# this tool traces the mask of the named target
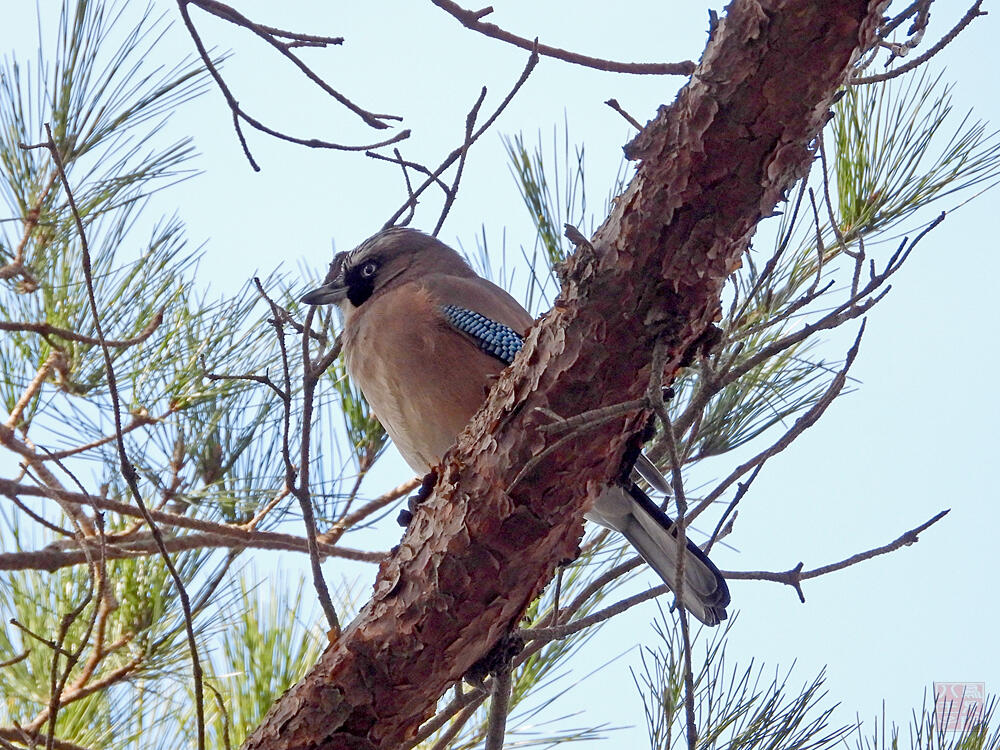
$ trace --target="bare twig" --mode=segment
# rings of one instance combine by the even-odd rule
[[[606,106],[607,105],[619,114],[635,129],[641,131],[643,128],[641,124],[632,116],[622,108],[617,99],[612,98],[605,101]]]
[[[453,164],[487,131],[506,108],[523,85],[537,64],[539,57],[537,52],[533,50],[520,76],[504,99],[498,106],[493,113],[475,132],[470,139],[466,139],[461,146],[453,150],[434,171],[427,171],[428,175],[427,179],[409,195],[407,201],[383,224],[385,228],[392,226],[408,209],[413,206],[421,194],[432,184],[441,184],[440,177],[443,172]],[[446,195],[449,190],[445,189]]]
[[[6,668],[25,660],[31,654],[31,649],[27,649],[11,658],[6,660],[0,661],[0,669]]]
[[[855,78],[849,81],[849,85],[863,85],[882,82],[902,75],[918,67],[928,61],[950,43],[977,17],[987,15],[981,9],[982,0],[976,0],[959,22],[933,46],[924,53],[905,64],[885,73],[870,76]]]
[[[252,382],[264,385],[276,393],[283,402],[288,402],[290,398],[289,394],[278,386],[272,381],[267,373],[263,375],[247,374],[240,374],[214,373],[208,372],[205,368],[204,358],[202,357],[203,377],[211,381],[241,381]]]
[[[71,330],[59,327],[43,322],[26,322],[4,321],[0,320],[0,330],[30,332],[45,336],[53,335],[68,340],[96,346],[101,344],[99,338],[87,336]],[[115,348],[123,348],[130,347],[143,342],[148,339],[162,323],[164,310],[160,309],[153,317],[144,329],[136,336],[126,339],[110,339],[106,341],[107,346]]]
[[[484,750],[503,750],[507,717],[509,712],[512,686],[511,674],[513,666],[508,662],[495,673],[492,686],[487,731],[484,743]]]
[[[250,548],[300,552],[308,553],[307,540],[299,537],[271,532],[255,532],[247,539],[241,539],[232,534],[195,533],[164,539],[163,547],[170,553],[215,548],[240,550]],[[44,570],[49,572],[87,562],[93,543],[85,541],[79,545],[84,551],[66,551],[53,547],[32,551],[0,553],[0,570]],[[158,543],[148,538],[139,538],[124,544],[108,544],[106,559],[129,559],[154,555],[162,551]],[[385,557],[387,552],[357,550],[318,544],[318,552],[321,557],[335,557],[379,564]]]
[[[612,420],[621,418],[627,414],[649,406],[645,398],[635,400],[593,410],[540,427],[539,432],[549,432],[569,430],[569,432],[558,439],[527,461],[519,472],[508,486],[506,492],[510,493],[516,485],[552,453],[568,442],[575,439],[586,432]]]
[[[830,183],[828,166],[826,157],[825,142],[822,131],[817,134],[818,149],[822,166],[822,180],[824,195],[824,200],[826,205],[831,228],[836,238],[841,251],[852,257],[857,257],[850,249],[846,240],[840,229],[839,222],[834,214],[833,203],[830,192]],[[817,215],[816,220],[817,226],[817,234],[819,234],[819,220]],[[822,243],[820,239],[820,249],[822,249]],[[812,192],[810,188],[810,195],[812,198]],[[815,215],[815,202],[813,202]]]
[[[28,507],[15,495],[7,495],[12,502],[24,513],[37,523],[60,536],[68,538],[75,538],[75,533],[67,529],[57,526],[33,511]]]
[[[676,63],[640,63],[605,60],[538,43],[538,53],[542,55],[606,72],[655,75],[692,75],[696,65],[689,60]],[[450,0],[431,0],[432,3],[454,17],[467,28],[487,36],[529,51],[536,42],[513,34],[491,23],[485,23],[481,19],[493,11],[491,6],[478,11],[466,10]]]
[[[35,376],[25,389],[12,409],[5,425],[9,428],[15,428],[20,421],[23,411],[37,394],[52,370],[58,363],[66,364],[59,350],[53,350],[39,368]]]
[[[726,521],[733,512],[754,481],[766,462],[765,461],[757,465],[747,481],[738,483],[736,494],[720,518],[713,533],[704,549],[706,556],[710,553],[712,547],[718,539],[722,538],[722,532],[725,525]]]
[[[400,750],[408,750],[432,734],[451,718],[451,725],[432,746],[431,750],[446,750],[452,747],[455,739],[465,725],[475,714],[487,697],[487,693],[476,690],[463,694],[461,699],[454,701],[439,713],[438,717],[427,723],[417,734],[412,743],[408,743]]]
[[[674,421],[677,434],[685,434],[698,419],[713,397],[728,385],[738,380],[769,359],[803,342],[820,330],[831,330],[848,321],[862,316],[883,299],[892,286],[882,288],[886,281],[900,269],[918,243],[944,220],[946,215],[943,211],[939,216],[928,224],[912,241],[906,236],[880,272],[871,274],[865,286],[817,320],[767,345],[737,365],[734,364],[738,352],[734,351],[711,377],[702,378],[697,391],[689,401],[683,414]],[[663,451],[655,449],[649,452],[655,461],[663,456]]]
[[[441,189],[443,193],[447,194],[448,190],[448,185],[424,165],[408,160],[402,159],[400,154],[398,148],[394,148],[394,158],[372,151],[365,152],[365,155],[373,159],[398,164],[402,167],[414,170],[428,177]],[[408,193],[411,194],[411,198],[416,198],[413,195],[412,185],[408,185]],[[405,225],[408,222],[401,222]]]
[[[310,561],[314,586],[328,622],[331,639],[340,635],[340,624],[321,569],[316,527],[309,484],[311,433],[315,389],[319,379],[340,353],[340,340],[315,363],[311,359],[308,334],[301,337],[301,359],[303,368],[302,385],[302,415],[301,419],[299,480],[297,485],[290,473],[286,478],[286,484],[299,503],[303,516],[303,522],[306,529]],[[288,423],[288,413],[286,408],[285,425],[286,437],[283,449],[286,465],[290,466],[287,437]],[[310,306],[303,325],[307,331],[311,329],[312,320],[316,308]],[[290,393],[288,364],[287,357],[284,362],[286,388]],[[279,329],[279,341],[283,342],[283,335]],[[274,303],[269,301],[273,309]]]
[[[684,655],[684,671],[683,676],[685,688],[685,719],[688,750],[697,750],[698,733],[695,715],[693,667],[689,619],[687,611],[680,605],[678,611],[681,627]]]
[[[242,527],[250,531],[254,531],[259,524],[290,492],[288,486],[283,486],[267,504],[259,511]]]
[[[795,589],[802,603],[806,602],[801,587],[801,582],[847,568],[878,556],[884,555],[919,541],[919,535],[940,520],[951,511],[947,509],[940,512],[924,523],[907,531],[890,543],[853,555],[841,561],[805,571],[801,562],[792,569],[782,572],[756,571],[725,571],[724,576],[729,579],[756,580],[771,581],[785,584]]]
[[[559,614],[561,620],[566,620],[580,610],[593,595],[608,584],[640,566],[644,561],[640,556],[636,555],[605,572],[591,581]],[[532,632],[538,632],[540,628],[554,625],[552,618],[548,616],[539,620],[539,627],[534,628]]]
[[[395,162],[400,165],[407,193],[408,200],[410,204],[409,214],[400,222],[400,226],[408,226],[414,215],[417,202],[413,192],[412,184],[407,170],[409,163],[404,160],[399,149],[394,147],[393,151],[395,158]],[[372,152],[366,152],[366,154],[374,156],[378,158],[385,158]],[[446,196],[449,194],[447,188],[445,188]],[[442,181],[441,186],[445,185]]]
[[[42,462],[43,458],[25,441],[19,440],[13,429],[4,424],[0,424],[0,444],[23,458],[25,462],[21,465],[26,472],[30,469],[34,469],[40,484],[44,486],[46,494],[53,493],[49,496],[58,497],[58,493],[64,489],[63,485],[49,469]],[[65,513],[81,530],[85,535],[92,535],[97,532],[94,523],[81,509],[70,504],[64,504],[57,500]]]
[[[27,732],[23,727],[0,727],[0,742],[4,743],[5,748],[17,748],[6,740],[17,742],[23,747],[35,747],[40,744],[44,743],[46,747],[50,747],[54,750],[92,750],[91,748],[63,740],[60,740],[41,732]]]
[[[339,43],[338,38],[313,36],[282,31],[257,24],[243,16],[234,9],[215,0],[177,0],[178,8],[184,24],[207,70],[215,81],[231,110],[234,127],[245,155],[254,171],[261,171],[250,151],[240,124],[241,119],[257,130],[279,139],[306,147],[348,151],[364,151],[396,143],[409,137],[410,131],[405,129],[389,139],[374,144],[360,145],[345,145],[319,139],[306,139],[292,136],[269,127],[250,115],[242,108],[224,80],[210,56],[188,12],[188,5],[192,4],[218,17],[251,31],[274,47],[284,56],[293,62],[305,76],[348,109],[356,114],[369,126],[378,129],[389,127],[383,120],[390,119],[401,119],[396,116],[371,113],[359,107],[327,84],[292,52],[292,48],[298,46],[322,46]],[[292,38],[292,43],[284,42],[275,37]]]
[[[746,295],[738,314],[729,316],[731,320],[738,320],[742,319],[756,294],[762,289],[764,284],[770,279],[777,267],[779,262],[790,242],[804,195],[806,191],[808,180],[808,175],[800,180],[799,189],[791,216],[786,231],[779,242],[774,252],[768,260],[761,272],[757,276],[753,285]]]
[[[53,651],[69,658],[72,654],[64,649],[60,644],[36,633],[26,626],[21,623],[15,618],[10,618],[9,623],[17,628],[34,640],[44,645]]]
[[[191,615],[190,602],[182,580],[167,552],[158,528],[150,516],[138,488],[138,477],[127,456],[123,438],[120,399],[110,351],[105,338],[95,295],[90,253],[83,221],[63,165],[59,150],[53,138],[50,126],[47,122],[45,126],[47,142],[28,146],[21,144],[25,149],[42,148],[48,149],[57,168],[75,222],[81,245],[81,257],[90,308],[95,328],[104,358],[109,390],[112,400],[121,473],[156,541],[165,564],[176,586],[183,611],[194,680],[195,705],[197,724],[198,750],[205,750],[205,728],[202,683],[202,672]]]
[[[863,321],[856,338],[846,356],[844,365],[831,382],[824,393],[811,408],[796,420],[792,427],[771,445],[746,462],[736,468],[702,500],[690,514],[689,522],[702,513],[718,499],[722,493],[748,471],[756,467],[786,448],[803,432],[814,424],[822,415],[840,392],[846,382],[847,374],[857,355],[865,328]]]
[[[585,617],[560,625],[555,625],[548,627],[536,627],[523,629],[519,631],[526,641],[548,641],[564,639],[576,633],[599,624],[644,602],[671,591],[664,583],[629,597]]]
[[[466,118],[465,134],[459,157],[454,180],[447,191],[446,197],[437,222],[431,234],[437,236],[456,198],[469,148],[471,147],[476,119],[486,96],[487,88],[483,86],[479,96]],[[407,183],[409,198],[413,199],[412,187]]]
[[[212,546],[253,547],[306,551],[306,540],[295,535],[255,530],[238,525],[230,525],[163,511],[149,510],[149,514],[158,524],[204,532],[206,540],[215,537],[225,537],[232,540],[228,545],[216,545]],[[0,493],[9,496],[26,496],[49,497],[54,496],[64,503],[72,505],[85,505],[126,516],[142,518],[142,514],[131,505],[83,493],[75,493],[23,485],[10,480],[0,478]],[[334,546],[330,541],[320,541],[319,551],[326,556],[374,562],[379,561],[384,554],[377,552],[366,552]],[[78,546],[78,541],[63,543],[57,542],[51,544],[45,549],[57,551]],[[0,555],[0,560],[11,560],[16,558]],[[9,569],[4,564],[0,561],[0,569]]]
[[[671,467],[671,481],[677,512],[675,524],[678,549],[676,568],[676,589],[674,593],[680,621],[685,653],[684,672],[686,725],[689,750],[695,750],[697,746],[697,728],[695,723],[693,670],[688,617],[683,601],[685,578],[686,549],[687,503],[682,474],[682,458],[679,453],[673,424],[663,396],[663,376],[667,361],[668,349],[666,341],[660,337],[655,344],[651,360],[651,372],[646,395],[661,422],[663,437]]]
[[[209,13],[250,31],[272,46],[288,59],[312,82],[349,110],[359,116],[365,124],[375,129],[384,129],[390,126],[384,120],[401,120],[401,116],[371,113],[355,104],[334,89],[304,63],[291,49],[297,46],[324,47],[328,45],[341,45],[344,41],[342,37],[325,37],[308,35],[280,30],[253,22],[231,7],[215,0],[180,0],[185,3],[191,3]],[[276,37],[292,38],[293,43],[289,44],[278,41]]]
[[[326,544],[335,544],[340,538],[344,532],[352,528],[373,513],[390,504],[421,485],[421,478],[414,478],[373,499],[354,511],[337,520],[328,531],[317,535],[317,541]]]
[[[44,184],[39,191],[33,205],[28,209],[23,218],[23,233],[10,262],[0,267],[0,281],[20,276],[23,282],[22,287],[25,291],[35,291],[38,287],[38,281],[24,264],[24,258],[28,243],[38,226],[44,204],[59,179],[57,170],[53,169],[49,174]]]
[[[546,413],[557,418],[554,422],[540,426],[539,431],[545,433],[553,433],[579,429],[595,427],[610,419],[643,409],[649,408],[650,404],[646,397],[594,409],[562,419],[550,411]]]

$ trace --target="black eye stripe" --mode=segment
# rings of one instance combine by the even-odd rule
[[[366,259],[359,263],[350,264],[345,267],[344,279],[347,290],[347,298],[357,307],[364,303],[373,294],[377,273],[381,266],[381,259],[376,257]]]

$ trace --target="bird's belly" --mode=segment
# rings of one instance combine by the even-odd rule
[[[418,356],[394,358],[391,363],[369,357],[347,357],[347,369],[352,379],[361,389],[374,412],[409,466],[419,474],[425,473],[438,463],[482,403],[488,386],[482,379],[482,369],[478,369],[468,360],[483,356],[478,351],[464,352],[464,357],[458,358],[434,348],[431,340],[412,347]]]

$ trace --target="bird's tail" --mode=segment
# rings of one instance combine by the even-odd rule
[[[727,618],[726,606],[730,603],[730,596],[725,579],[701,549],[689,540],[681,547],[675,524],[634,482],[630,488],[612,487],[600,497],[587,517],[622,534],[672,591],[678,592],[677,566],[679,553],[684,552],[684,583],[680,602],[691,614],[706,625],[713,626]]]

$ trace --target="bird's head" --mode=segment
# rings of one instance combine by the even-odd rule
[[[346,313],[352,308],[358,308],[376,294],[394,285],[435,273],[446,273],[465,276],[475,274],[461,256],[435,238],[418,230],[404,227],[393,227],[381,231],[363,242],[351,251],[338,253],[335,257],[326,283],[302,296],[301,302],[311,305],[337,304]]]

